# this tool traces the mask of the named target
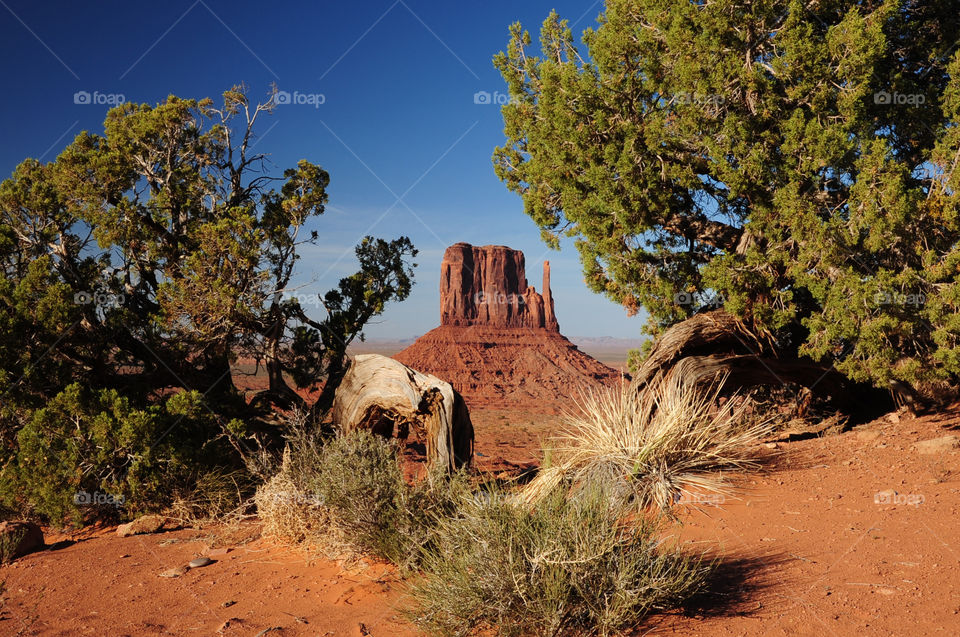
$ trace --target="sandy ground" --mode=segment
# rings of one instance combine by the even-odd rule
[[[743,489],[739,498],[686,505],[680,515],[683,525],[670,530],[676,541],[723,558],[713,594],[700,600],[692,611],[651,618],[635,635],[959,635],[960,626],[960,448],[927,455],[912,448],[914,442],[960,432],[960,408],[949,413],[921,418],[885,418],[838,436],[779,442],[764,473],[737,477]],[[349,635],[398,636],[419,634],[400,615],[403,585],[390,566],[370,560],[346,565],[259,538],[256,523],[237,529],[184,530],[120,539],[110,529],[88,530],[54,549],[32,554],[0,569],[4,587],[0,609],[0,635]],[[540,444],[554,430],[556,418],[509,411],[476,412],[478,463],[489,470],[515,472],[536,462]],[[210,565],[171,579],[157,575],[211,550],[229,548]]]

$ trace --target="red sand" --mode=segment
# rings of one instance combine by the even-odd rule
[[[842,435],[779,444],[778,459],[763,473],[743,477],[741,499],[682,512],[683,527],[672,532],[693,549],[710,550],[728,562],[716,592],[692,618],[671,614],[652,618],[634,634],[717,635],[960,635],[960,480],[960,449],[920,456],[910,444],[960,430],[960,409],[948,414],[899,421],[883,419]],[[2,635],[256,635],[273,626],[278,629],[264,635],[419,635],[396,611],[403,586],[389,566],[373,562],[352,571],[324,558],[309,559],[302,551],[277,547],[264,538],[244,544],[239,537],[210,537],[223,530],[181,531],[118,539],[110,529],[92,532],[67,548],[34,553],[0,569],[0,579],[5,581],[0,629]],[[514,470],[537,459],[539,440],[551,435],[555,419],[532,412],[476,411],[478,463],[484,468]],[[214,563],[173,580],[156,575],[200,555],[208,543],[233,549]],[[876,494],[890,489],[901,504],[876,504]]]

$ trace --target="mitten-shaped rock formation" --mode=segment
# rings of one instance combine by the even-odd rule
[[[450,382],[471,406],[511,407],[528,406],[533,400],[541,410],[560,407],[581,388],[618,382],[622,375],[582,352],[559,332],[550,285],[550,265],[544,262],[542,295],[526,283],[524,253],[502,246],[475,247],[466,243],[458,243],[446,249],[441,266],[440,296],[442,324],[393,357],[404,364]]]
[[[483,326],[499,328],[539,328],[559,333],[550,286],[550,262],[543,262],[543,295],[526,282],[524,253],[502,246],[490,246],[476,247],[466,243],[458,243],[446,249],[441,266],[440,298],[441,302],[441,325],[460,326]]]

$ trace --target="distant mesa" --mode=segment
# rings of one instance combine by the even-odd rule
[[[621,380],[621,373],[585,354],[560,333],[550,286],[550,265],[544,261],[542,294],[527,283],[523,252],[503,246],[473,246],[467,243],[457,243],[446,249],[441,265],[440,296],[440,326],[424,335],[393,357],[404,364],[450,382],[464,397],[469,406],[508,407],[529,406],[533,400],[538,408],[557,409],[576,395],[577,389],[612,384]]]

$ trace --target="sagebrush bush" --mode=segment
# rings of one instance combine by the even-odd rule
[[[320,503],[334,514],[338,524],[355,546],[406,568],[416,565],[423,551],[435,538],[437,520],[453,514],[469,488],[466,476],[462,472],[451,475],[432,474],[410,486],[404,478],[396,443],[365,431],[358,431],[336,437],[325,444],[310,462],[301,460],[298,465],[303,475],[299,480],[302,492],[315,495]]]
[[[421,575],[409,590],[414,604],[408,616],[425,630],[438,635],[470,635],[477,627],[492,628],[502,635],[538,635],[606,634],[638,623],[650,612],[676,607],[704,588],[713,563],[662,545],[656,524],[642,518],[624,518],[624,510],[613,507],[604,489],[585,487],[574,498],[564,489],[554,489],[531,507],[497,490],[463,501],[456,515],[438,520],[437,539],[424,553]]]

